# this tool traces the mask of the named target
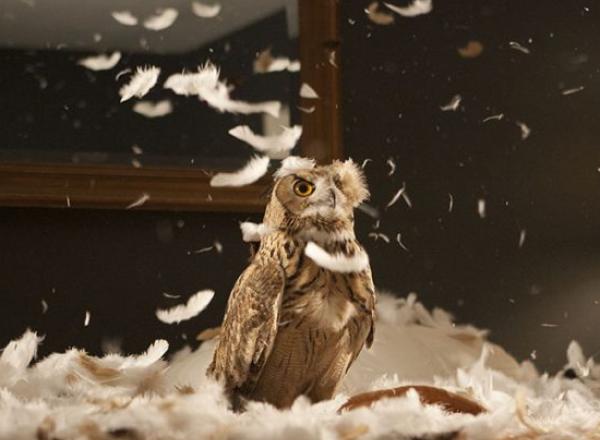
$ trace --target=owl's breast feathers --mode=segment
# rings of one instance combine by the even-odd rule
[[[224,382],[227,389],[238,390],[247,397],[271,402],[277,406],[288,406],[299,394],[307,394],[313,401],[331,397],[350,365],[357,357],[365,343],[369,346],[373,341],[375,292],[369,268],[357,273],[342,273],[329,271],[320,267],[304,254],[306,239],[280,231],[264,237],[259,250],[232,290],[222,328],[221,336],[208,374]],[[342,253],[350,256],[363,249],[355,239],[346,237],[340,240],[320,241],[320,245],[331,254]],[[281,392],[284,383],[287,391]]]

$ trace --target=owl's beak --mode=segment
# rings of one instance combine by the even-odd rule
[[[330,190],[330,196],[331,194],[330,200],[331,206],[334,210],[336,207],[336,197],[335,192],[334,190]]]

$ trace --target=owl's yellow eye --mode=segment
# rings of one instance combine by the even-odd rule
[[[299,180],[294,184],[293,189],[296,195],[303,197],[307,197],[309,196],[314,192],[315,186],[311,183],[301,180]]]

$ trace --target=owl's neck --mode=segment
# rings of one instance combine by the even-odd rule
[[[346,228],[330,231],[310,227],[297,232],[296,237],[306,242],[311,241],[323,246],[334,243],[352,241],[356,239],[353,228]]]

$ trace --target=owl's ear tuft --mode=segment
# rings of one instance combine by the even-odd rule
[[[369,197],[369,191],[366,183],[366,179],[362,170],[351,158],[343,162],[339,161],[334,161],[333,165],[337,172],[340,178],[342,191],[349,200],[353,207],[357,206]]]
[[[315,166],[315,160],[311,158],[307,158],[296,156],[289,156],[282,161],[281,166],[274,174],[274,178],[281,178],[294,173],[301,170],[312,170]]]

